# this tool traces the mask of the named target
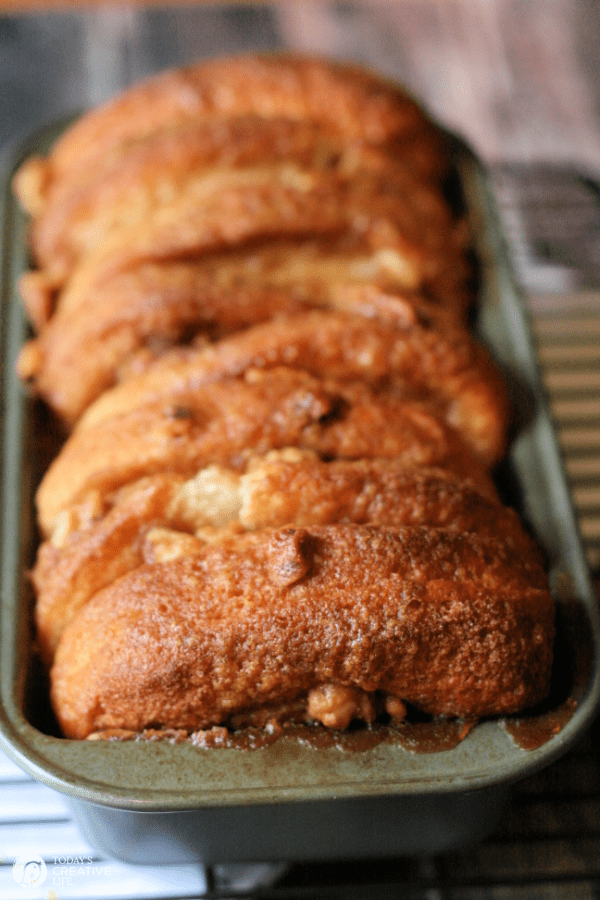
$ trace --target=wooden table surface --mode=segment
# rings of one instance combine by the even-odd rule
[[[464,133],[486,159],[528,163],[541,160],[600,170],[600,5],[596,0],[373,0],[369,2],[285,2],[242,4],[184,3],[70,4],[64,0],[1,0],[0,5],[0,138],[13,128],[101,100],[135,79],[163,67],[210,55],[256,49],[293,48],[355,58],[407,83],[444,122]],[[25,5],[33,11],[28,15],[21,11]]]

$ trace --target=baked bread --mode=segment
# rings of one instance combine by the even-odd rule
[[[148,263],[106,279],[100,286],[78,292],[77,286],[65,289],[48,324],[40,323],[40,333],[23,346],[17,362],[18,373],[53,409],[70,429],[92,401],[118,381],[141,355],[155,357],[173,347],[213,341],[257,323],[318,308],[339,310],[405,328],[416,323],[455,331],[465,319],[467,298],[460,293],[443,303],[421,293],[402,289],[402,268],[397,254],[392,249],[374,249],[367,240],[344,237],[290,242],[278,240],[256,247],[210,255],[190,261]]]
[[[78,251],[91,240],[107,246],[86,269],[85,281],[98,283],[108,269],[126,266],[126,258],[117,251],[140,231],[147,232],[130,250],[156,256],[192,252],[192,245],[204,250],[219,241],[273,235],[279,225],[285,235],[335,230],[343,218],[339,192],[360,181],[366,170],[395,182],[406,210],[392,214],[409,264],[418,260],[410,246],[410,215],[418,211],[421,224],[419,242],[438,233],[439,215],[447,219],[448,204],[434,198],[450,172],[444,138],[422,111],[402,90],[377,77],[353,67],[288,56],[209,61],[189,68],[163,74],[135,87],[103,108],[87,114],[61,138],[48,158],[27,160],[14,179],[15,190],[33,219],[33,249],[41,269],[25,279],[23,295],[32,319],[39,327],[51,314],[56,292],[66,282]],[[361,197],[354,191],[356,202],[376,211],[365,197],[382,192],[374,183]],[[225,223],[208,201],[215,192],[224,202]],[[123,232],[111,242],[99,239],[106,228]],[[193,225],[197,199],[205,206],[200,222]],[[319,217],[314,203],[332,207],[327,216]],[[264,204],[271,206],[272,230],[265,221]],[[161,221],[152,227],[153,212],[161,207]],[[295,216],[276,215],[281,205]],[[192,202],[192,207],[181,197],[182,189]],[[281,163],[269,172],[269,161]]]
[[[27,161],[14,179],[16,190],[32,216],[31,247],[37,268],[21,278],[21,294],[38,339],[24,347],[17,370],[51,404],[70,427],[97,393],[114,381],[120,365],[139,347],[185,342],[195,333],[222,332],[262,320],[270,303],[273,310],[344,303],[348,287],[358,283],[412,297],[417,306],[464,320],[474,300],[469,232],[460,210],[448,201],[448,159],[441,133],[403,92],[375,76],[313,60],[272,57],[212,62],[155,79],[75,124],[46,159]],[[103,347],[97,369],[77,361],[95,358],[90,345]],[[248,91],[253,80],[273,96],[269,102]],[[124,111],[136,109],[149,120],[120,121]],[[167,106],[150,112],[146,105],[150,98]],[[351,121],[361,109],[370,124]],[[219,77],[234,78],[225,86],[212,83]],[[73,377],[61,377],[65,364],[73,369]],[[313,88],[325,92],[320,98],[310,95]],[[231,316],[241,301],[244,310]]]
[[[143,404],[177,404],[179,396],[221,378],[241,375],[250,368],[268,369],[280,366],[298,368],[317,377],[323,372],[341,382],[361,381],[379,391],[388,391],[394,396],[421,400],[435,408],[441,417],[457,430],[490,467],[504,456],[508,418],[504,379],[482,346],[474,341],[466,330],[427,326],[414,322],[403,327],[336,312],[310,311],[300,315],[280,317],[245,330],[201,350],[185,349],[159,354],[159,360],[148,365],[146,355],[139,362],[140,374],[105,392],[81,418],[77,427],[79,431],[104,420],[126,413]]]
[[[46,209],[61,182],[67,179],[78,182],[100,162],[119,156],[136,142],[155,133],[188,122],[208,122],[248,115],[269,119],[280,116],[293,121],[312,121],[348,139],[374,145],[388,145],[393,152],[405,159],[408,168],[438,180],[449,172],[449,160],[440,131],[430,122],[416,102],[404,90],[359,66],[287,54],[282,56],[250,56],[202,61],[189,67],[163,72],[134,86],[106,104],[89,112],[75,123],[57,142],[48,159],[33,159],[18,173],[15,188],[25,208],[35,216]]]
[[[229,539],[169,562],[141,566],[95,595],[65,630],[52,669],[52,698],[64,735],[81,739],[104,729],[180,728],[192,731],[226,723],[233,717],[260,707],[276,707],[304,698],[308,715],[342,728],[353,718],[373,719],[379,693],[393,710],[407,702],[432,715],[475,716],[514,712],[543,698],[548,686],[553,632],[553,608],[543,570],[499,541],[443,529],[337,525],[262,531]],[[350,713],[336,716],[341,690],[344,701],[355,699]]]
[[[127,204],[122,219],[98,237],[72,268],[59,259],[35,273],[35,285],[43,292],[45,284],[51,293],[66,285],[77,296],[98,288],[108,278],[144,263],[181,259],[218,252],[241,245],[280,239],[303,239],[315,235],[323,238],[343,234],[367,236],[376,248],[396,255],[404,289],[421,290],[442,301],[468,291],[470,275],[464,252],[464,227],[436,214],[445,207],[438,203],[434,215],[412,203],[408,186],[393,179],[393,172],[363,171],[343,173],[301,167],[285,159],[269,165],[200,175],[196,182],[188,185],[166,200],[152,196],[151,208],[131,217]],[[33,297],[32,314],[43,320],[44,301],[35,299],[30,277],[25,283],[24,298]],[[52,300],[45,301],[52,311]]]
[[[173,401],[143,402],[124,412],[74,430],[44,475],[36,496],[39,521],[43,534],[50,534],[56,516],[92,489],[109,493],[141,477],[166,471],[189,476],[210,463],[243,469],[250,456],[291,446],[315,451],[322,459],[398,458],[411,465],[440,465],[473,479],[489,477],[487,465],[461,436],[422,402],[395,397],[389,392],[376,391],[364,382],[318,378],[300,370],[280,367],[265,370],[249,369],[239,378],[226,378],[176,393]]]
[[[515,513],[500,503],[491,484],[478,485],[443,469],[406,467],[399,459],[382,459],[324,462],[311,452],[288,448],[249,460],[244,472],[213,464],[188,479],[171,473],[141,478],[109,496],[94,490],[58,515],[51,536],[40,546],[32,577],[37,596],[36,621],[41,653],[50,662],[65,626],[96,592],[144,562],[164,561],[183,552],[191,553],[204,543],[225,539],[230,531],[327,524],[423,525],[500,536],[515,549],[533,556],[538,551]]]
[[[18,373],[57,412],[69,435],[39,485],[36,502],[42,540],[31,576],[36,593],[35,617],[39,649],[50,670],[52,704],[65,737],[82,738],[155,729],[197,730],[281,721],[292,715],[338,729],[384,715],[402,719],[410,705],[429,715],[472,717],[513,713],[542,700],[549,688],[555,618],[542,554],[513,511],[502,505],[490,474],[505,452],[510,422],[504,376],[468,328],[477,284],[468,219],[456,194],[449,139],[403,90],[356,67],[300,57],[274,56],[215,60],[153,77],[74,123],[46,157],[26,162],[15,177],[15,189],[31,219],[31,247],[35,268],[20,281],[23,300],[35,332],[18,357]]]
[[[388,191],[403,200],[405,210],[403,222],[407,235],[415,223],[428,231],[451,232],[454,218],[440,188],[413,175],[400,158],[376,147],[346,141],[313,122],[243,117],[208,123],[193,122],[153,134],[126,149],[118,159],[110,158],[88,174],[85,182],[55,190],[47,210],[35,222],[31,233],[32,250],[39,266],[69,272],[92,247],[103,243],[113,234],[134,224],[139,228],[171,204],[180,203],[185,194],[197,203],[209,204],[215,195],[246,192],[253,186],[264,192],[266,183],[308,191],[318,189],[332,194],[335,187],[348,189],[353,183],[370,179],[387,181]],[[278,192],[272,195],[273,210],[278,209]]]

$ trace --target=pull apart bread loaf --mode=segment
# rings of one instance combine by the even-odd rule
[[[510,416],[502,373],[467,325],[477,294],[469,227],[459,200],[448,139],[400,88],[354,66],[286,56],[214,60],[154,77],[75,122],[45,159],[29,159],[15,177],[15,189],[30,217],[34,269],[22,278],[21,291],[35,334],[19,355],[18,372],[63,421],[66,439],[39,486],[36,500],[42,540],[32,575],[39,650],[50,671],[52,704],[65,737],[81,738],[163,729],[197,730],[299,719],[338,729],[386,716],[402,720],[411,706],[434,716],[484,716],[517,712],[545,698],[549,688],[555,616],[541,552],[518,518],[499,498],[491,473],[506,451]]]
[[[450,317],[463,321],[471,302],[473,271],[464,219],[446,200],[451,175],[441,134],[406,95],[377,78],[351,68],[298,59],[256,58],[213,62],[156,78],[80,120],[57,144],[48,159],[29,160],[14,180],[17,193],[32,216],[31,245],[38,269],[23,276],[22,297],[39,336],[22,351],[18,369],[71,426],[88,403],[118,378],[120,367],[138,350],[216,337],[274,316],[317,306],[359,309],[367,315]]]

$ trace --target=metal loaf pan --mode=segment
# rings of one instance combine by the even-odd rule
[[[65,795],[86,838],[101,851],[130,862],[149,863],[336,859],[441,852],[481,837],[495,825],[512,783],[555,761],[579,739],[600,706],[600,626],[595,592],[586,565],[521,301],[516,289],[483,169],[464,145],[456,142],[456,160],[477,238],[482,277],[480,310],[475,328],[505,368],[520,421],[499,481],[508,501],[517,506],[547,552],[551,583],[558,610],[558,634],[553,703],[559,708],[567,696],[577,702],[575,711],[545,743],[529,751],[520,748],[498,721],[481,722],[454,750],[415,754],[387,742],[355,753],[331,747],[319,749],[285,738],[256,750],[203,749],[187,744],[136,742],[77,742],[59,738],[44,723],[45,690],[32,650],[31,606],[33,600],[26,576],[37,546],[32,494],[48,460],[49,428],[40,405],[26,396],[13,374],[15,357],[28,332],[15,283],[27,264],[26,223],[10,191],[10,178],[21,161],[32,152],[45,152],[63,127],[56,124],[27,139],[5,160],[2,214],[2,376],[3,399],[2,477],[0,742],[8,754],[28,773]]]

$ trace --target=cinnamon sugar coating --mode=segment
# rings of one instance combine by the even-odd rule
[[[389,525],[427,525],[501,536],[514,547],[534,555],[534,545],[514,512],[502,506],[491,490],[476,489],[473,482],[440,469],[405,467],[398,459],[321,462],[313,453],[289,448],[250,460],[245,473],[213,465],[186,480],[180,475],[159,475],[143,478],[110,496],[88,495],[79,505],[66,510],[58,518],[51,536],[39,549],[32,577],[37,596],[36,620],[38,639],[44,658],[50,661],[64,627],[98,590],[145,562],[193,552],[202,545],[187,539],[194,534],[202,543],[226,539],[229,532],[295,525],[362,523]]]
[[[34,221],[31,237],[33,253],[40,266],[71,269],[93,244],[102,243],[114,230],[137,223],[140,227],[166,204],[177,202],[185,193],[193,196],[197,202],[204,202],[214,194],[238,185],[260,184],[266,174],[275,182],[278,178],[307,187],[325,176],[344,182],[373,175],[383,177],[404,200],[411,217],[440,230],[451,227],[450,210],[440,188],[414,176],[401,158],[379,148],[346,140],[312,122],[275,118],[266,120],[255,116],[220,120],[209,124],[195,121],[154,133],[126,149],[118,159],[109,158],[87,173],[84,183],[71,184],[68,178],[57,185],[47,211]]]
[[[474,301],[470,232],[459,208],[449,201],[450,156],[443,134],[401,89],[356,67],[288,56],[215,60],[160,75],[127,91],[106,106],[82,117],[62,136],[45,162],[34,160],[16,175],[15,189],[31,215],[31,249],[39,267],[21,278],[22,298],[38,336],[21,350],[17,370],[71,426],[99,393],[114,382],[134,355],[205,336],[211,339],[270,317],[318,306],[373,308],[369,295],[388,297],[391,310],[398,294],[405,306],[438,318],[463,320]],[[356,285],[364,286],[363,297],[356,296]]]
[[[66,737],[178,734],[266,725],[293,715],[340,729],[384,715],[402,719],[409,703],[430,715],[482,716],[520,711],[547,695],[552,658],[553,607],[541,552],[514,512],[501,503],[489,473],[505,453],[510,418],[503,375],[469,328],[477,294],[470,220],[458,194],[451,141],[403,90],[357,67],[288,55],[211,60],[155,76],[81,118],[67,130],[46,158],[27,160],[15,177],[14,188],[30,218],[31,252],[37,268],[23,275],[19,288],[35,334],[20,351],[17,372],[56,412],[69,433],[35,495],[42,541],[32,573],[38,646],[51,671],[52,703]]]
[[[403,90],[357,68],[290,56],[215,60],[160,75],[123,93],[109,104],[80,118],[58,141],[48,158],[27,161],[14,178],[15,191],[32,218],[31,249],[39,268],[22,278],[21,296],[37,331],[50,322],[57,303],[63,305],[62,295],[88,296],[111,278],[138,265],[210,254],[248,242],[313,236],[366,235],[380,249],[387,248],[402,261],[402,286],[406,289],[422,288],[440,301],[453,305],[455,293],[464,307],[472,302],[467,229],[446,196],[450,170],[447,140]]]
[[[278,318],[224,339],[205,349],[173,351],[164,355],[140,375],[103,394],[83,416],[79,424],[80,429],[127,412],[142,404],[177,403],[180,395],[222,377],[238,375],[250,368],[268,369],[279,366],[298,368],[318,377],[322,372],[341,382],[359,380],[378,390],[387,390],[395,396],[419,399],[429,404],[470,443],[474,450],[491,466],[504,455],[508,418],[508,409],[503,376],[482,346],[464,329],[423,325],[415,321],[402,327],[337,312],[310,311],[299,315]]]
[[[435,298],[402,289],[397,255],[392,248],[377,250],[366,240],[343,237],[321,241],[315,238],[298,242],[273,241],[261,245],[209,255],[193,260],[144,264],[105,280],[101,286],[91,289],[64,289],[57,308],[46,323],[40,322],[40,333],[23,347],[16,365],[21,378],[50,404],[68,426],[72,426],[88,405],[143,356],[153,358],[175,346],[214,340],[257,323],[317,308],[331,308],[401,326],[423,321],[454,329],[465,318],[467,298],[462,292],[440,304]],[[46,309],[51,300],[38,297],[36,302]],[[39,273],[28,273],[27,279],[36,278]]]
[[[125,148],[156,132],[189,122],[206,122],[246,115],[270,119],[282,116],[291,120],[314,122],[347,138],[373,144],[395,144],[415,169],[436,176],[447,170],[447,159],[439,133],[415,102],[400,88],[355,65],[288,55],[252,56],[209,60],[184,68],[163,72],[133,86],[116,98],[86,114],[60,138],[47,161],[36,160],[17,177],[17,189],[26,208],[43,209],[58,182],[76,172],[91,169],[96,162],[120,156]]]
[[[351,459],[396,456],[409,465],[442,465],[468,477],[486,477],[486,466],[454,429],[448,426],[423,404],[376,391],[360,381],[342,382],[327,378],[320,379],[302,371],[282,367],[265,370],[249,369],[241,378],[226,378],[179,393],[173,402],[143,403],[121,414],[75,430],[46,472],[35,497],[42,532],[50,534],[55,516],[91,489],[107,493],[146,475],[168,472],[189,475],[211,462],[242,470],[250,456],[290,446],[314,451],[323,458]]]
[[[41,271],[50,288],[56,289],[66,283],[70,292],[84,293],[98,288],[109,278],[142,264],[204,255],[255,242],[267,242],[276,239],[299,239],[311,236],[334,237],[343,233],[368,238],[377,249],[391,249],[398,256],[404,289],[426,291],[443,302],[451,302],[455,293],[467,294],[472,273],[465,254],[465,231],[462,223],[443,222],[414,205],[406,185],[398,185],[388,173],[368,172],[348,175],[298,167],[292,159],[241,170],[226,169],[200,181],[171,198],[158,198],[155,207],[140,219],[126,219],[99,237],[72,269],[58,258]]]
[[[433,715],[471,716],[513,712],[540,699],[547,689],[553,632],[553,603],[545,586],[544,571],[497,540],[431,528],[390,529],[357,525],[262,531],[207,547],[196,555],[136,569],[96,595],[67,628],[60,642],[51,675],[53,704],[64,734],[78,739],[104,729],[182,728],[190,731],[229,721],[230,716],[268,704],[287,703],[326,683],[390,693]]]

